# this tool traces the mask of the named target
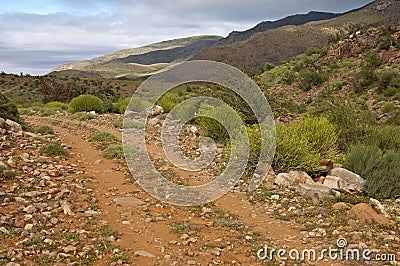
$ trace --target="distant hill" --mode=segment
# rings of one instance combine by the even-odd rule
[[[270,62],[278,64],[283,61],[287,61],[299,54],[304,53],[311,47],[321,47],[336,39],[370,26],[389,25],[398,25],[400,18],[400,1],[396,0],[378,0],[364,7],[344,14],[344,15],[326,20],[310,22],[303,25],[295,26],[285,26],[256,33],[252,35],[246,40],[223,45],[216,46],[205,49],[195,56],[193,59],[213,60],[223,62],[232,65],[248,72],[255,72],[264,67],[265,62]]]
[[[264,67],[266,62],[271,62],[275,64],[290,60],[297,55],[304,53],[311,47],[321,48],[331,42],[372,26],[387,25],[397,25],[400,20],[400,0],[378,0],[361,8],[341,14],[318,12],[312,12],[290,16],[279,20],[262,22],[250,29],[242,32],[234,31],[225,38],[218,36],[197,36],[166,41],[135,48],[123,50],[86,61],[69,63],[58,66],[50,73],[54,75],[63,75],[93,78],[134,79],[143,78],[175,63],[191,59],[196,60],[212,60],[226,63],[250,73],[257,73]]]
[[[324,20],[337,17],[343,14],[340,14],[312,11],[307,14],[301,14],[293,15],[274,21],[265,21],[258,24],[254,27],[248,30],[242,31],[234,31],[230,33],[227,37],[222,39],[218,41],[217,45],[223,45],[246,40],[256,33],[263,32],[267,30],[281,27],[291,25],[301,25],[309,22],[316,21]]]
[[[63,64],[53,69],[51,75],[62,75],[88,77],[119,78],[137,78],[143,76],[150,75],[159,70],[171,64],[184,61],[192,57],[206,47],[210,47],[223,37],[220,36],[196,36],[165,41],[148,45],[141,47],[121,50],[113,53],[89,60],[79,62],[75,62]]]

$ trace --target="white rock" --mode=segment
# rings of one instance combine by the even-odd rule
[[[20,124],[9,119],[8,118],[5,122],[5,124],[9,126],[11,130],[11,131],[16,132],[21,132],[22,130],[22,126]]]
[[[273,195],[269,198],[271,198],[271,200],[279,200],[280,196],[278,195]]]
[[[158,105],[155,105],[151,110],[149,115],[152,116],[156,116],[160,114],[164,113],[164,111],[162,107]]]
[[[116,198],[112,201],[118,205],[123,206],[136,206],[144,204],[144,202],[139,199],[138,199],[134,197],[119,197],[121,198]]]
[[[375,210],[376,211],[380,214],[384,215],[386,218],[390,218],[390,217],[386,211],[385,208],[380,201],[373,198],[370,198],[369,202],[370,204]]]
[[[24,230],[29,231],[30,229],[31,231],[34,225],[32,224],[26,224],[24,228]]]
[[[153,254],[143,250],[139,250],[141,251],[137,251],[133,254],[136,256],[151,257],[152,257],[152,258],[156,256],[154,255]]]
[[[290,186],[295,180],[287,173],[279,173],[276,177],[274,183],[280,186]]]
[[[328,174],[324,180],[323,185],[324,185],[332,189],[339,189],[340,183],[341,178],[336,176],[329,176]]]
[[[364,179],[357,174],[354,173],[346,169],[342,168],[335,168],[331,170],[330,170],[328,174],[330,176],[332,176],[341,177],[340,186],[341,189],[348,190],[355,190],[362,191],[363,189],[362,187],[364,183]]]

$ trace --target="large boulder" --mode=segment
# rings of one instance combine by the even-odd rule
[[[284,186],[289,187],[294,181],[291,176],[287,173],[279,173],[276,177],[274,183],[280,186]]]
[[[290,179],[294,180],[291,185],[293,186],[297,186],[300,184],[313,184],[315,183],[313,179],[305,172],[299,171],[291,171],[287,174],[292,178]]]
[[[15,132],[21,132],[22,130],[22,126],[20,124],[9,119],[8,118],[5,122],[5,124],[9,127],[10,131]]]
[[[378,214],[369,204],[364,203],[360,203],[352,207],[347,214],[348,218],[361,221],[362,222],[368,224],[373,224],[388,225],[392,224],[392,222],[382,215]]]
[[[327,186],[316,183],[312,184],[299,184],[297,188],[300,194],[301,194],[306,197],[311,198],[314,203],[317,203],[321,201],[326,197],[330,195],[331,191],[331,189]]]
[[[314,182],[312,178],[306,173],[301,171],[291,171],[287,173],[282,173],[278,174],[276,178],[274,183],[280,186],[285,186],[287,187],[292,186],[296,187],[300,184],[313,184]]]
[[[342,168],[334,168],[328,172],[328,176],[332,176],[339,177],[339,188],[346,191],[351,192],[359,192],[363,191],[363,189],[364,179],[360,176],[346,169]]]

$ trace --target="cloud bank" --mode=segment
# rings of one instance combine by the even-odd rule
[[[245,1],[219,0],[188,1],[180,0],[149,0],[145,1],[133,0],[101,0],[97,1],[81,0],[69,0],[41,1],[20,1],[18,5],[11,3],[6,4],[0,14],[0,70],[7,72],[17,73],[44,74],[61,63],[84,60],[116,51],[122,49],[135,47],[155,42],[176,38],[197,35],[220,35],[225,36],[233,30],[245,30],[262,21],[279,19],[288,15],[304,13],[311,11],[344,12],[367,4],[371,0],[340,0],[336,1],[306,0],[249,0]]]

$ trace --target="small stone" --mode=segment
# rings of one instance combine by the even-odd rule
[[[62,205],[63,211],[65,215],[71,215],[73,214],[71,208],[68,203],[64,202]]]
[[[335,229],[336,230],[332,231],[332,235],[336,236],[340,235],[340,232],[339,231]]]
[[[58,223],[58,219],[56,217],[52,217],[50,220],[50,223],[54,225]]]
[[[144,202],[139,199],[138,199],[134,197],[122,197],[120,198],[116,198],[112,201],[118,205],[123,206],[138,206],[144,204]]]
[[[0,232],[4,234],[9,234],[9,231],[4,227],[0,227]]]
[[[149,257],[153,258],[156,256],[154,255],[153,254],[143,250],[138,251],[134,252],[134,256],[138,256]]]
[[[26,224],[24,228],[25,231],[29,231],[32,230],[32,229],[34,225],[32,224]]]
[[[130,221],[122,221],[122,224],[125,225],[130,225]]]
[[[269,198],[271,198],[271,200],[279,200],[280,196],[278,195],[273,195]]]
[[[71,245],[69,245],[63,249],[64,252],[68,254],[68,253],[72,253],[76,251],[77,249],[77,248]]]
[[[26,207],[22,210],[25,212],[29,214],[32,214],[36,212],[36,208],[34,206],[30,205]]]
[[[187,265],[197,265],[197,262],[194,260],[188,260],[187,263]]]
[[[198,128],[197,127],[192,125],[192,126],[189,127],[189,131],[192,133],[197,135],[199,132]]]

